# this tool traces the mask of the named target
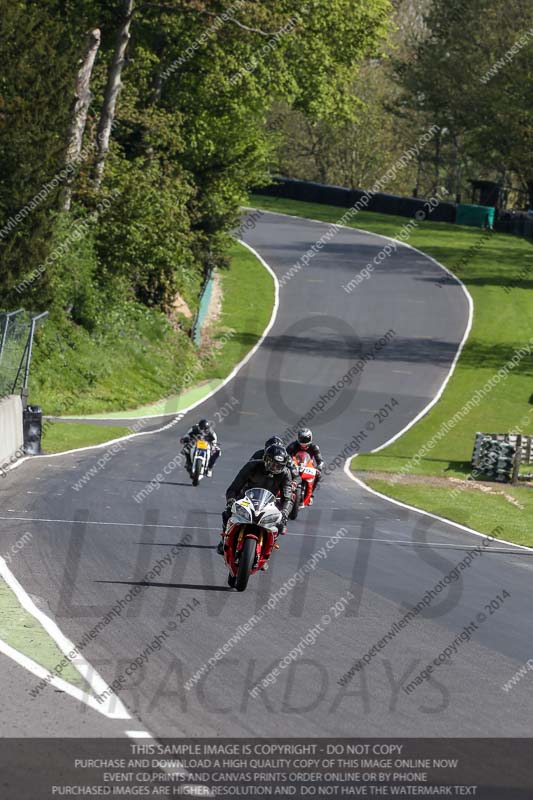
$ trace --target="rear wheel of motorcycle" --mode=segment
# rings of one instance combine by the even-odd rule
[[[229,573],[227,582],[228,584],[231,588],[235,588],[236,578],[237,580],[236,576],[234,576],[230,573]]]
[[[192,485],[194,486],[198,486],[200,478],[200,474],[201,466],[198,460],[196,460],[194,468],[192,478]]]
[[[255,557],[257,540],[249,538],[245,540],[240,556],[238,571],[235,582],[235,588],[241,592],[247,588],[248,582]]]
[[[293,505],[289,517],[292,520],[296,520],[298,516],[301,503],[302,499],[301,487],[298,486],[295,491],[295,497]]]

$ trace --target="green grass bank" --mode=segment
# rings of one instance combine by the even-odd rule
[[[51,325],[48,331],[44,325],[37,347],[31,386],[31,401],[41,405],[45,414],[77,417],[134,418],[141,416],[176,413],[205,396],[219,385],[258,341],[270,319],[274,302],[275,290],[273,278],[252,252],[236,242],[230,250],[230,268],[220,272],[221,306],[219,315],[208,327],[202,346],[197,349],[183,332],[176,330],[162,314],[144,308],[140,319],[137,309],[132,317],[123,317],[118,336],[115,328],[90,339],[76,332],[76,341],[69,347]],[[54,422],[46,425],[43,447],[47,452],[60,452],[72,448],[99,444],[129,433],[129,428],[123,426],[101,427],[88,423]],[[50,338],[61,341],[52,351],[49,346]]]

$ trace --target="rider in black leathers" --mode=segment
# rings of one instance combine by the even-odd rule
[[[190,473],[192,469],[192,451],[195,443],[198,438],[202,438],[209,442],[211,446],[211,454],[208,466],[208,477],[210,477],[214,466],[221,454],[221,449],[218,444],[218,439],[214,430],[207,419],[201,419],[198,423],[192,426],[187,433],[180,441],[184,446],[181,453],[186,456],[186,470]]]
[[[296,440],[287,446],[287,453],[292,457],[302,450],[308,452],[314,460],[317,471],[313,489],[315,491],[321,479],[322,471],[324,463],[320,450],[317,444],[313,443],[312,438],[312,431],[309,429],[303,429],[298,431]]]
[[[271,445],[277,445],[283,448],[283,442],[281,438],[277,436],[273,436],[266,440],[264,447],[254,452],[249,461],[258,460],[262,460],[265,452]],[[292,475],[293,479],[297,479],[299,475],[298,469],[295,465],[291,456],[287,453],[286,465]]]
[[[292,477],[285,465],[286,461],[286,450],[282,447],[274,445],[265,450],[263,459],[250,461],[242,468],[226,491],[226,508],[222,515],[224,536],[227,523],[231,513],[231,506],[234,500],[242,497],[247,489],[256,488],[263,488],[271,492],[277,498],[277,504],[283,514],[278,527],[278,533],[284,533],[292,500]],[[218,552],[223,555],[223,539],[218,545]]]

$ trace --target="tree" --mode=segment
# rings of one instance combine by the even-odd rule
[[[102,181],[106,157],[109,149],[109,143],[115,115],[117,101],[122,85],[121,77],[125,61],[126,52],[130,38],[130,30],[132,22],[134,9],[134,0],[122,0],[121,17],[116,37],[116,42],[107,80],[98,130],[97,141],[97,156],[95,170],[95,184],[98,189]]]
[[[66,153],[66,168],[75,167],[80,158],[88,111],[92,98],[90,87],[91,78],[95,60],[101,42],[101,31],[96,27],[88,33],[86,51],[81,60],[80,68],[77,75],[75,97],[71,124],[68,134]],[[62,204],[62,211],[69,211],[71,205],[73,176],[71,172],[65,188]]]
[[[59,2],[29,3],[0,0],[0,57],[2,64],[0,83],[1,112],[0,121],[0,261],[0,295],[4,303],[20,303],[20,298],[14,289],[26,275],[43,262],[49,252],[52,229],[52,212],[56,207],[62,183],[58,175],[64,165],[66,134],[70,120],[70,107],[80,40],[73,37],[61,18]],[[25,298],[27,307],[43,308],[49,302],[47,276],[43,275],[39,285],[39,296],[32,292]]]
[[[512,0],[504,5],[495,4],[488,0],[472,0],[467,5],[461,0],[435,0],[424,19],[430,34],[418,43],[411,58],[398,65],[398,72],[404,92],[402,108],[406,114],[424,115],[449,131],[449,140],[465,159],[470,157],[495,176],[512,169],[525,189],[533,178],[533,5],[523,0]]]

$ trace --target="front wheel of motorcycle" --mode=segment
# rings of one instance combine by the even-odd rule
[[[192,485],[196,487],[199,483],[200,477],[201,465],[199,460],[196,460],[195,463],[193,470],[192,479]]]
[[[241,592],[246,590],[256,554],[256,540],[248,537],[244,542],[243,548],[240,555],[238,571],[235,582],[235,587],[237,591]]]

